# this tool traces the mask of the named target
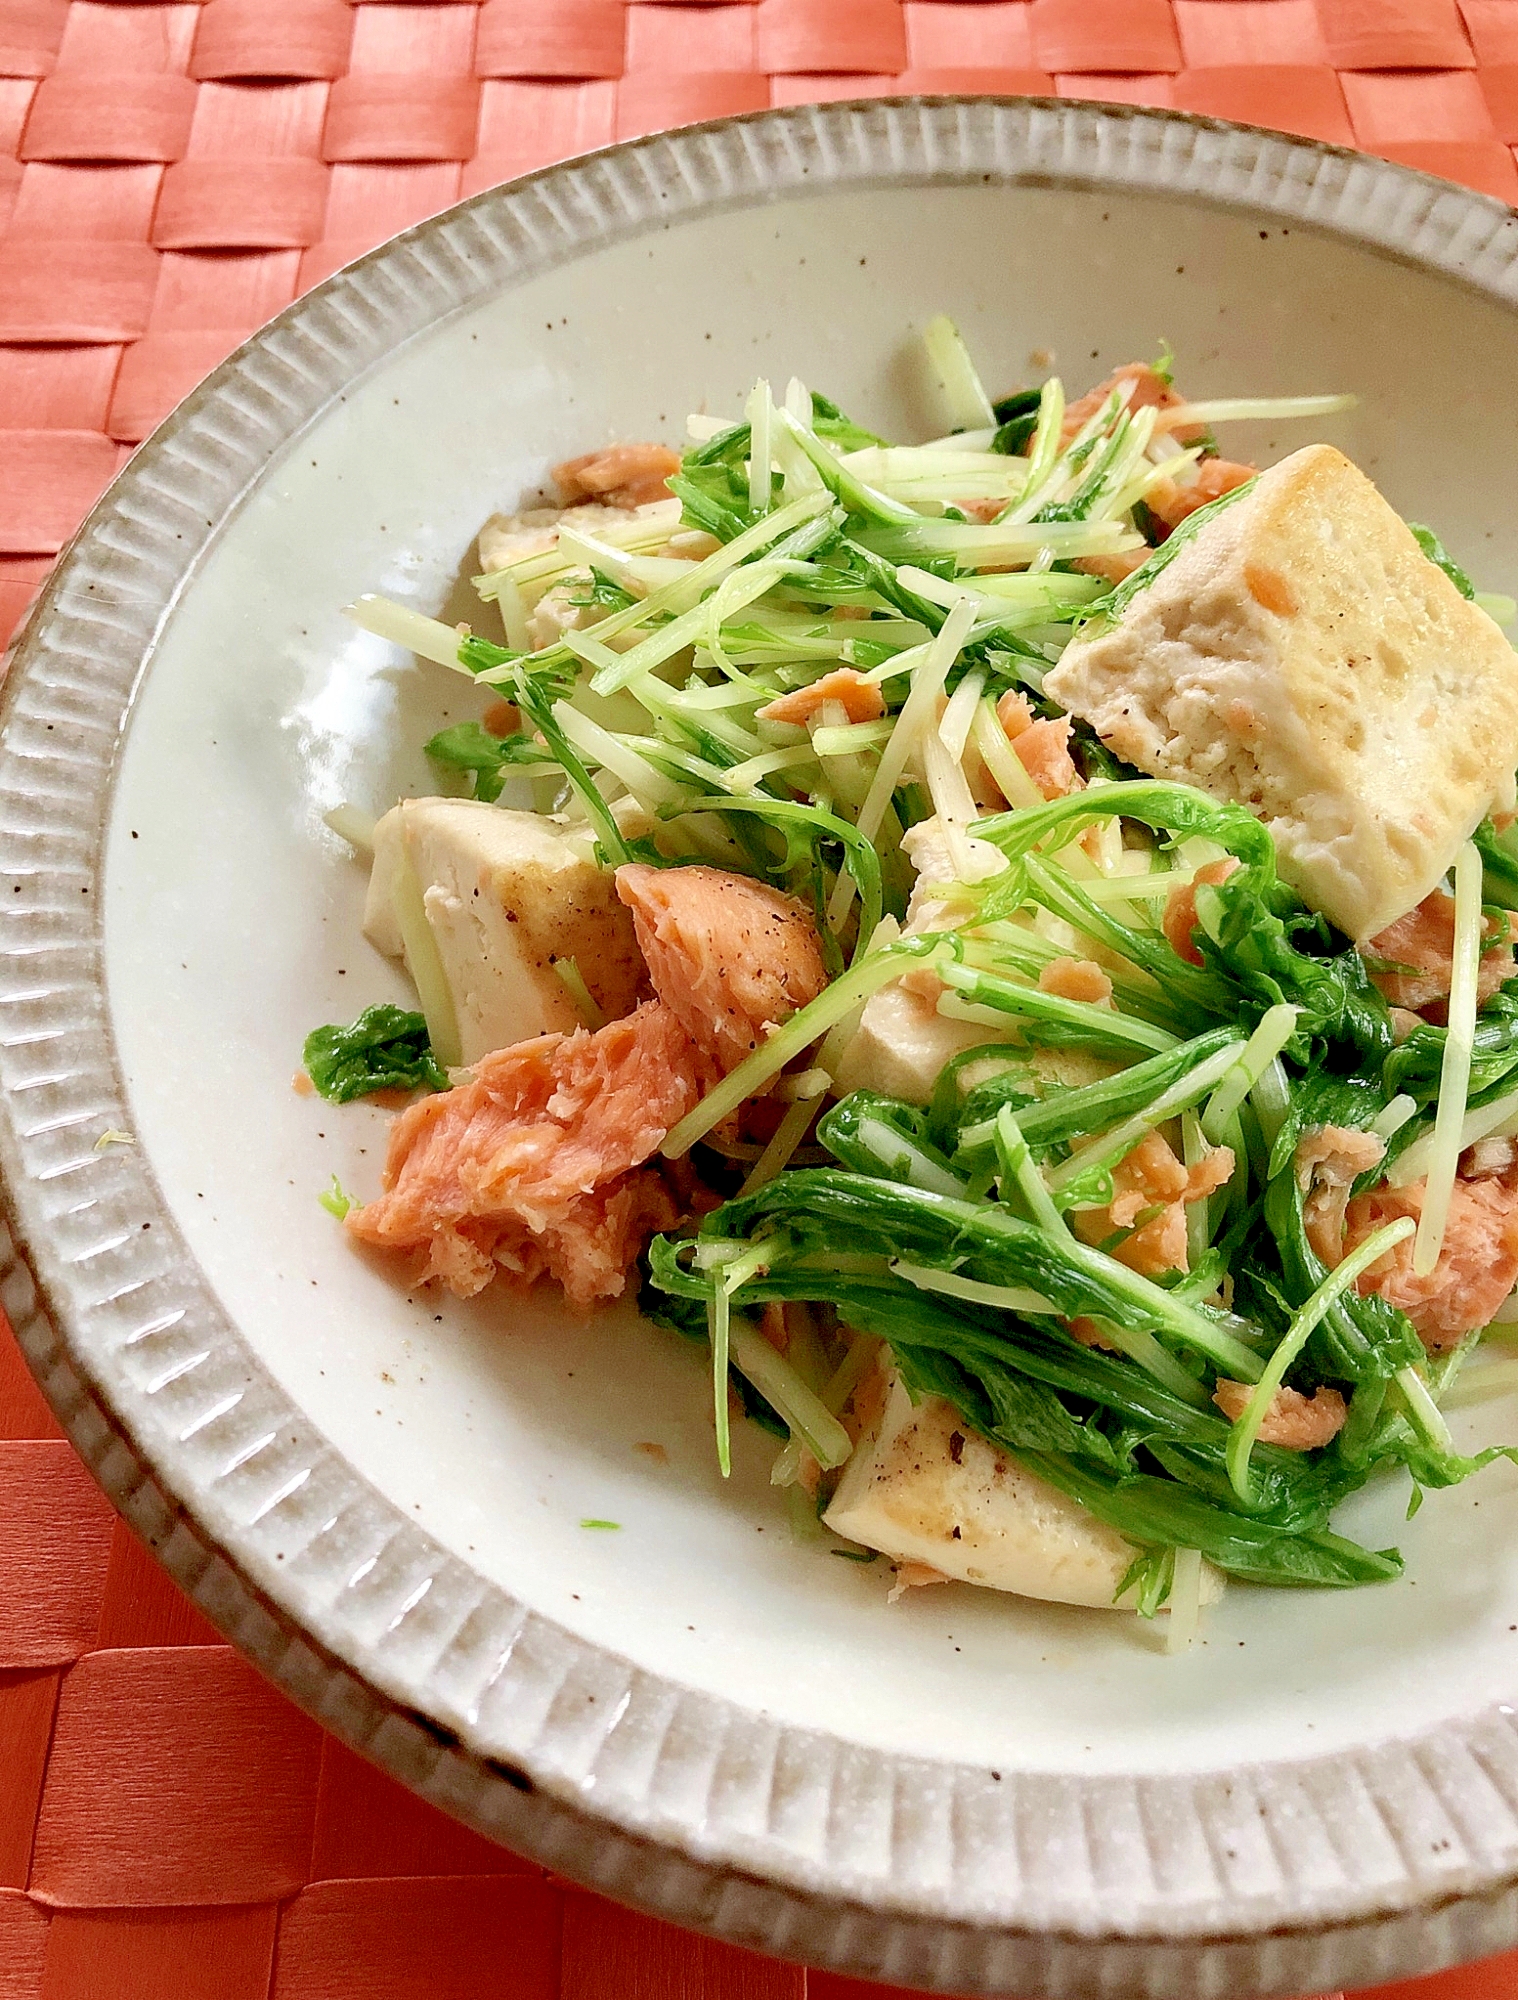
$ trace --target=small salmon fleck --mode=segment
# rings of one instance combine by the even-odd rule
[[[1162,919],[1162,928],[1165,936],[1179,957],[1197,967],[1203,966],[1205,961],[1192,936],[1198,923],[1195,894],[1196,887],[1203,884],[1215,886],[1227,880],[1241,864],[1233,857],[1228,856],[1199,868],[1191,882],[1173,887],[1168,893]]]
[[[1076,572],[1097,577],[1115,586],[1123,582],[1143,565],[1151,551],[1146,548],[1108,556],[1084,556],[1073,559],[1070,566]]]
[[[805,724],[827,703],[836,702],[843,706],[850,724],[876,720],[886,713],[886,704],[880,687],[853,668],[841,668],[824,675],[807,686],[778,697],[757,711],[758,719],[793,724]]]
[[[1149,364],[1131,363],[1119,367],[1103,381],[1067,406],[1062,422],[1061,443],[1068,444],[1092,417],[1100,412],[1115,388],[1132,383],[1125,405],[1131,413],[1147,407],[1162,409],[1175,407],[1184,401],[1164,375]],[[1196,433],[1177,433],[1184,443]]]
[[[567,507],[587,502],[631,508],[668,498],[667,479],[680,470],[680,455],[666,447],[652,443],[631,443],[610,446],[561,463],[553,469],[553,477]]]
[[[1257,1435],[1260,1442],[1299,1452],[1321,1449],[1333,1440],[1346,1422],[1347,1407],[1340,1391],[1321,1385],[1310,1397],[1285,1386],[1277,1390],[1262,1420]],[[1218,1379],[1212,1401],[1235,1424],[1241,1418],[1253,1392],[1251,1386],[1228,1378]]]
[[[1070,718],[1035,719],[1024,695],[1011,689],[997,702],[997,717],[1015,753],[1046,800],[1052,800],[1082,789],[1082,782],[1068,750],[1071,728]]]
[[[1148,1277],[1189,1269],[1185,1208],[1188,1204],[1206,1198],[1231,1179],[1236,1160],[1228,1147],[1211,1148],[1200,1162],[1187,1169],[1161,1133],[1152,1131],[1112,1170],[1113,1200],[1104,1208],[1075,1211],[1072,1218],[1078,1232],[1087,1243],[1101,1243],[1117,1229],[1132,1232],[1110,1251],[1115,1260]],[[1085,1344],[1097,1344],[1082,1333],[1074,1334]],[[1139,1219],[1157,1208],[1144,1222]]]
[[[1172,531],[1194,512],[1243,485],[1256,476],[1258,467],[1209,457],[1197,463],[1194,479],[1184,485],[1167,477],[1155,482],[1145,497],[1145,503],[1152,515]]]
[[[488,706],[482,718],[482,725],[487,732],[498,737],[505,737],[517,733],[521,727],[521,714],[516,704],[503,700],[496,700]]]
[[[777,1354],[785,1355],[789,1347],[789,1332],[783,1303],[779,1301],[768,1301],[764,1307],[760,1329],[763,1337]]]
[[[893,1565],[894,1571],[894,1584],[887,1598],[888,1603],[896,1603],[908,1590],[946,1583],[952,1580],[929,1564],[913,1561],[902,1561]]]
[[[1060,956],[1048,962],[1041,970],[1038,983],[1041,990],[1052,995],[1089,1004],[1103,1005],[1111,1002],[1113,991],[1111,979],[1103,969],[1092,960]]]

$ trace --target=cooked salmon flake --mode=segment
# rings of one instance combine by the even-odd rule
[[[759,1047],[771,1031],[824,991],[827,975],[815,922],[803,905],[764,884],[709,866],[662,868],[635,862],[617,870],[617,894],[633,913],[636,936],[656,992],[699,1048],[727,1073]]]
[[[778,1354],[783,1355],[787,1352],[790,1339],[784,1304],[773,1300],[765,1304],[761,1318],[760,1330],[764,1338]]]
[[[645,442],[609,446],[561,463],[553,469],[553,478],[567,506],[588,501],[630,509],[669,498],[667,479],[679,471],[680,456],[665,446]]]
[[[896,1603],[908,1590],[947,1583],[952,1580],[940,1571],[926,1563],[907,1560],[893,1564],[894,1582],[887,1599],[887,1603]]]
[[[411,1252],[420,1259],[418,1282],[439,1279],[463,1297],[483,1289],[499,1271],[528,1285],[546,1272],[560,1280],[570,1301],[581,1308],[622,1293],[627,1270],[651,1232],[674,1226],[682,1205],[661,1175],[645,1166],[671,1127],[697,1103],[714,1074],[670,1010],[655,1000],[595,1032],[542,1036],[481,1058],[469,1083],[414,1103],[392,1128],[384,1175],[385,1193],[347,1216],[345,1225],[357,1239],[378,1248]]]
[[[841,668],[824,675],[807,686],[778,697],[757,711],[757,719],[794,724],[807,724],[827,703],[838,703],[843,710],[847,723],[857,723],[880,719],[886,712],[886,704],[880,686],[853,668]]]
[[[1439,1258],[1431,1273],[1419,1277],[1413,1270],[1413,1237],[1407,1237],[1365,1270],[1356,1284],[1361,1294],[1377,1293],[1406,1315],[1431,1353],[1455,1346],[1469,1333],[1486,1325],[1518,1282],[1518,1191],[1495,1179],[1455,1180]],[[1348,1202],[1342,1254],[1349,1254],[1384,1224],[1403,1218],[1419,1219],[1427,1192],[1425,1179],[1397,1188],[1382,1185]]]
[[[1414,1011],[1443,1024],[1451,986],[1454,942],[1454,900],[1443,891],[1435,889],[1421,904],[1371,939],[1364,952],[1372,961],[1371,978],[1392,1007]],[[1490,916],[1484,920],[1485,939],[1478,967],[1478,1006],[1491,997],[1505,981],[1518,974],[1508,924]]]
[[[1260,1442],[1299,1452],[1319,1449],[1330,1443],[1346,1422],[1347,1407],[1340,1391],[1321,1385],[1310,1397],[1284,1386],[1276,1391],[1256,1433]],[[1241,1418],[1253,1393],[1251,1386],[1228,1378],[1218,1379],[1212,1401],[1234,1424]]]
[[[1164,375],[1149,364],[1129,363],[1116,368],[1110,376],[1065,407],[1061,433],[1061,445],[1068,445],[1088,421],[1100,412],[1114,389],[1132,383],[1126,406],[1132,413],[1147,407],[1169,409],[1185,402]],[[1187,442],[1198,433],[1188,431],[1175,433],[1181,442]]]
[[[997,702],[997,718],[1014,752],[1044,797],[1050,800],[1065,796],[1083,787],[1068,748],[1072,726],[1068,718],[1035,719],[1026,698],[1016,690],[1008,690]]]
[[[554,466],[554,481],[567,506],[576,506],[585,500],[598,500],[602,506],[648,506],[652,501],[670,499],[670,488],[663,483],[680,469],[680,455],[665,444],[607,444],[596,452],[582,452],[579,458],[567,458],[561,466]]]
[[[1110,556],[1084,556],[1073,559],[1070,566],[1076,572],[1097,577],[1115,586],[1123,582],[1143,565],[1151,551],[1146,548]]]
[[[519,731],[521,727],[521,713],[516,704],[501,699],[492,702],[487,708],[482,718],[482,725],[486,731],[499,737],[506,737]]]
[[[1095,1321],[1085,1315],[1067,1321],[1067,1331],[1078,1344],[1088,1348],[1111,1352],[1120,1351],[1112,1341],[1103,1334]]]
[[[1342,1258],[1346,1208],[1355,1179],[1379,1165],[1386,1153],[1385,1143],[1375,1134],[1348,1127],[1327,1125],[1310,1128],[1298,1142],[1293,1165],[1304,1200],[1304,1221],[1307,1237],[1318,1257],[1331,1268]]]
[[[1038,983],[1041,990],[1054,996],[1097,1005],[1111,1003],[1113,991],[1111,979],[1103,969],[1092,960],[1065,956],[1051,960],[1041,970]]]
[[[1166,477],[1153,484],[1144,499],[1150,512],[1172,531],[1193,512],[1243,485],[1258,474],[1257,466],[1208,457],[1196,465],[1194,479],[1184,484]],[[1278,579],[1279,589],[1273,589],[1268,578],[1262,578],[1263,597],[1258,590],[1253,593],[1268,608],[1289,616],[1294,607],[1283,579]]]
[[[1200,867],[1190,883],[1174,886],[1168,891],[1162,919],[1162,929],[1167,940],[1178,955],[1189,964],[1200,967],[1206,963],[1193,938],[1198,922],[1195,893],[1196,887],[1203,884],[1218,886],[1242,865],[1231,855]]]
[[[1104,1208],[1074,1211],[1072,1218],[1078,1234],[1088,1243],[1101,1243],[1115,1231],[1128,1229],[1131,1233],[1109,1252],[1115,1260],[1148,1277],[1190,1268],[1185,1211],[1187,1204],[1206,1198],[1230,1180],[1236,1160],[1228,1147],[1212,1147],[1199,1162],[1187,1169],[1160,1132],[1150,1132],[1112,1171],[1114,1199]],[[1084,1345],[1105,1344],[1094,1327],[1076,1333],[1075,1322],[1071,1330]],[[1156,1207],[1159,1211],[1140,1223],[1139,1218]]]

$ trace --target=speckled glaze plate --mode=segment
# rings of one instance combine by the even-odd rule
[[[0,1294],[46,1392],[102,1484],[206,1612],[298,1702],[442,1806],[558,1869],[673,1918],[779,1953],[948,1991],[1027,1995],[1242,1996],[1379,1980],[1518,1942],[1518,1475],[1495,1469],[1402,1522],[1404,1493],[1366,1495],[1350,1529],[1408,1554],[1403,1582],[1343,1596],[1231,1590],[1189,1657],[1167,1659],[1131,1621],[945,1588],[888,1609],[883,1578],[788,1539],[751,1437],[726,1487],[715,1475],[700,1355],[623,1310],[576,1322],[545,1298],[410,1299],[348,1247],[314,1199],[330,1178],[373,1192],[385,1114],[298,1098],[290,1085],[305,1030],[399,989],[358,932],[362,879],[320,815],[342,797],[376,810],[429,781],[417,747],[444,716],[478,712],[467,686],[347,626],[338,607],[365,588],[452,615],[481,518],[536,491],[552,461],[615,436],[678,436],[687,409],[731,409],[756,374],[802,375],[893,435],[932,427],[910,356],[926,316],[950,310],[998,385],[1023,381],[1043,348],[1075,388],[1169,337],[1193,394],[1355,390],[1361,407],[1326,430],[1495,589],[1518,589],[1518,218],[1494,202],[1387,164],[1203,120],[1044,101],[925,100],[787,110],[630,144],[486,194],[402,236],[304,298],[233,356],[146,444],[87,521],[23,635],[5,694],[0,760],[0,1159],[8,1218]],[[1242,446],[1270,458],[1302,439],[1254,430]],[[1518,1432],[1512,1406],[1483,1413],[1483,1434]]]

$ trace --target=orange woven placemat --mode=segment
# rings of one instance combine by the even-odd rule
[[[239,340],[308,285],[395,230],[492,182],[619,137],[765,105],[897,89],[1034,91],[1190,108],[1357,145],[1518,200],[1518,0],[633,0],[534,0],[346,5],[344,0],[227,0],[163,5],[101,0],[0,0],[0,642],[80,517],[135,443]],[[62,1438],[0,1325],[0,2000],[760,2000],[882,2000],[886,1990],[751,1957],[622,1911],[459,1829],[322,1734],[223,1646],[110,1512]],[[1382,2000],[1518,2000],[1518,1957],[1386,1991]]]

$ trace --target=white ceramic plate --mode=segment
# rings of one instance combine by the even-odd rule
[[[756,374],[800,374],[893,435],[931,427],[908,357],[929,314],[952,311],[996,385],[1027,380],[1032,350],[1050,348],[1074,389],[1169,337],[1194,395],[1353,389],[1362,406],[1326,430],[1496,589],[1518,590],[1518,219],[1495,203],[1381,163],[1202,121],[1049,102],[931,101],[798,109],[645,141],[502,188],[407,234],[303,299],[241,350],[149,441],[91,516],[26,632],[8,685],[0,769],[0,1149],[12,1234],[1,1295],[45,1387],[106,1488],[204,1607],[295,1699],[452,1812],[618,1895],[775,1951],[959,1992],[1221,1996],[1336,1987],[1518,1941],[1518,1475],[1493,1470],[1402,1524],[1400,1491],[1367,1497],[1354,1527],[1408,1553],[1402,1583],[1345,1595],[1231,1590],[1190,1657],[1167,1659],[1129,1621],[945,1588],[887,1609],[883,1578],[789,1540],[751,1437],[727,1487],[715,1475],[701,1356],[623,1310],[576,1323],[547,1301],[409,1299],[347,1247],[314,1198],[330,1177],[372,1193],[385,1116],[296,1097],[290,1085],[305,1030],[399,989],[357,931],[362,879],[319,815],[343,797],[376,809],[429,780],[417,747],[442,717],[480,712],[466,685],[353,630],[338,607],[365,588],[436,610],[449,599],[483,516],[536,490],[553,460],[616,436],[678,436],[688,408],[731,409]],[[1269,458],[1306,436],[1252,429],[1246,445]]]

